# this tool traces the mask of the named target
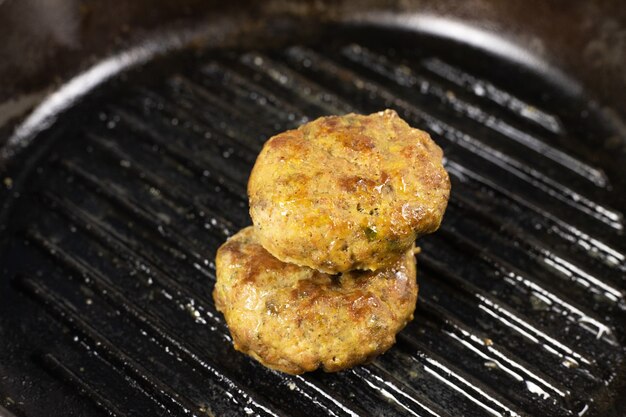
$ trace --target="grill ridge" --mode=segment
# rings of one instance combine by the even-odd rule
[[[538,344],[541,339],[546,343],[542,346],[547,351],[561,358],[569,356],[584,364],[590,365],[591,361],[567,346],[563,343],[550,336],[544,331],[542,331],[541,326],[535,323],[530,319],[518,314],[513,313],[514,310],[501,301],[496,299],[477,287],[463,280],[439,264],[427,255],[423,255],[421,260],[421,264],[430,270],[436,271],[440,276],[459,288],[469,297],[476,298],[479,308],[521,335]]]
[[[537,259],[559,255],[570,260],[575,259],[581,260],[571,248],[556,248],[543,242],[527,231],[522,229],[510,221],[506,221],[493,213],[484,213],[480,208],[479,204],[475,203],[469,196],[465,196],[462,188],[450,200],[450,204],[460,209],[460,210],[469,212],[472,216],[477,217],[474,220],[485,226],[498,231],[522,246]],[[619,284],[616,271],[607,268],[602,264],[594,264],[586,263],[584,267],[588,270],[594,271],[598,275],[606,277],[607,283],[615,283]]]
[[[256,70],[260,70],[274,81],[295,94],[302,100],[310,103],[330,114],[341,114],[353,112],[356,109],[333,93],[332,93],[287,67],[272,60],[268,57],[257,52],[245,54],[240,58],[240,62]]]
[[[97,136],[90,136],[91,142],[96,144],[104,153],[108,153],[113,158],[130,163],[125,168],[132,171],[136,175],[140,175],[142,179],[163,193],[168,195],[177,201],[183,201],[193,207],[199,217],[210,216],[218,222],[220,226],[221,238],[223,239],[229,236],[231,232],[236,230],[234,224],[214,209],[200,202],[191,196],[183,189],[175,188],[177,187],[165,178],[158,175],[149,170],[129,154],[118,147],[114,141]]]
[[[519,358],[514,354],[499,346],[494,345],[492,341],[485,335],[481,335],[479,331],[470,328],[442,310],[435,304],[429,300],[424,300],[424,302],[418,309],[420,317],[436,317],[436,320],[445,328],[451,330],[447,330],[443,333],[455,339],[471,350],[478,353],[486,359],[496,362],[505,361],[510,367],[505,366],[500,363],[498,367],[517,380],[524,381],[529,379],[561,397],[570,396],[570,390],[549,376],[544,374],[539,370],[531,370],[530,364]],[[525,374],[525,377],[520,376],[519,373]]]
[[[153,392],[159,397],[158,402],[159,406],[171,412],[178,409],[177,415],[191,415],[191,411],[197,407],[188,399],[183,397],[173,389],[160,381],[157,378],[110,342],[93,327],[84,321],[67,301],[55,295],[52,291],[41,284],[26,278],[20,284],[34,294],[59,317],[85,338],[87,344],[94,350],[122,369],[134,379],[135,383],[142,384],[146,390]]]
[[[411,356],[411,360],[422,361],[427,372],[428,372],[461,394],[480,407],[486,410],[490,414],[508,416],[522,416],[526,414],[513,405],[496,393],[489,387],[481,383],[436,354],[418,340],[402,333],[399,337],[400,343],[405,343],[414,348],[415,356]]]
[[[122,411],[111,401],[104,395],[89,384],[89,381],[87,381],[65,365],[57,357],[50,353],[44,354],[41,360],[44,366],[52,372],[57,374],[63,379],[67,381],[80,390],[85,395],[89,398],[98,406],[105,410],[108,415],[118,417],[126,417],[131,415]]]
[[[103,181],[89,174],[83,169],[68,161],[63,161],[61,165],[69,171],[72,175],[75,175],[100,192],[105,195],[111,200],[146,223],[154,225],[156,229],[165,237],[171,245],[167,247],[168,251],[176,258],[183,259],[187,259],[187,254],[201,263],[204,258],[196,251],[187,251],[183,248],[193,248],[195,245],[185,238],[170,229],[166,230],[161,222],[153,220],[159,218],[158,213],[146,213],[145,207],[138,204],[131,198],[127,198],[116,185],[107,181]],[[201,264],[197,262],[193,264],[201,272],[207,275],[209,274]]]
[[[427,398],[421,398],[420,394],[407,385],[400,382],[380,365],[376,363],[370,368],[361,368],[350,371],[357,379],[364,380],[371,388],[380,392],[385,398],[393,398],[395,402],[401,405],[403,409],[412,415],[419,416],[423,415],[434,416],[449,416],[442,408],[431,401]],[[405,402],[401,402],[397,397],[401,397]]]
[[[624,267],[624,262],[626,258],[622,252],[586,233],[567,221],[526,201],[522,198],[495,183],[483,176],[473,172],[453,161],[448,161],[446,167],[449,173],[461,179],[463,183],[465,179],[470,179],[496,192],[511,201],[537,214],[537,218],[543,218],[543,221],[548,220],[552,223],[551,228],[561,236],[570,242],[592,248],[590,252],[598,254],[601,252],[600,259],[612,266]]]
[[[213,61],[202,68],[202,75],[208,77],[223,90],[229,90],[234,96],[244,100],[249,100],[255,102],[258,108],[260,105],[265,112],[269,112],[268,117],[273,118],[277,117],[284,122],[294,126],[309,120],[299,109],[250,80],[234,70],[216,61]],[[207,80],[202,80],[206,83]]]
[[[192,294],[188,289],[172,278],[173,273],[157,258],[150,255],[149,251],[141,252],[142,244],[120,234],[67,200],[61,200],[47,193],[44,198],[49,201],[48,205],[54,210],[64,216],[74,224],[78,225],[81,229],[102,244],[118,254],[133,264],[144,266],[144,270],[148,270],[150,279],[157,279],[169,294],[178,294],[190,300],[195,299],[200,300],[207,306],[211,304],[208,297],[202,292],[196,291]],[[223,323],[220,317],[209,310],[205,310],[205,314],[218,323]]]
[[[555,134],[563,134],[564,128],[558,117],[553,114],[547,113],[499,88],[490,82],[476,77],[438,58],[428,58],[423,63],[423,67],[435,74],[455,84],[478,97],[484,97],[509,110],[519,117],[532,121],[547,130]]]
[[[144,124],[133,115],[123,110],[116,109],[116,114],[120,114],[120,119],[130,127],[135,132],[139,134],[135,137],[139,140],[145,140],[155,144],[172,158],[182,163],[188,168],[194,171],[197,175],[201,175],[214,180],[214,185],[226,188],[231,193],[231,197],[245,202],[242,192],[246,190],[228,170],[229,175],[221,175],[212,179],[212,172],[207,169],[210,166],[217,167],[209,161],[204,161],[201,155],[197,157],[190,152],[171,144],[157,132],[144,126]],[[225,172],[220,165],[217,172],[223,173]],[[251,152],[242,152],[243,155],[251,155]],[[223,155],[223,151],[219,154]]]
[[[497,254],[497,252],[486,254],[483,247],[496,248],[502,239],[494,239],[487,245],[480,247],[467,238],[458,236],[457,232],[476,230],[472,228],[465,228],[461,226],[461,221],[470,222],[460,219],[454,218],[455,222],[450,221],[451,226],[442,227],[442,237],[452,242],[461,249],[476,256],[476,260],[482,260],[490,266],[493,271],[505,277],[511,277],[517,280],[522,279],[538,289],[548,285],[551,293],[558,297],[550,301],[556,302],[563,306],[580,304],[559,293],[566,289],[573,292],[570,281],[579,285],[575,288],[577,293],[581,295],[591,292],[604,298],[613,304],[617,304],[616,308],[623,308],[623,300],[617,300],[604,294],[596,289],[592,288],[590,284],[582,285],[576,280],[571,280],[569,276],[561,277],[561,271],[545,268],[531,277],[527,277],[519,268],[514,266],[514,261]],[[531,250],[519,254],[518,264],[522,264],[522,258],[533,254]],[[550,264],[538,258],[533,261],[543,266]],[[593,322],[594,313],[580,315],[589,317],[589,322]],[[557,278],[566,278],[565,282],[554,282],[555,274]],[[567,307],[565,308],[573,312],[585,307],[580,306],[574,309]],[[598,330],[604,330],[600,333],[609,332],[604,326],[598,326]],[[603,321],[598,318],[597,323]],[[524,263],[527,270],[528,264]],[[565,303],[558,302],[562,299]]]

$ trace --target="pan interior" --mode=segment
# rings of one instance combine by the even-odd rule
[[[394,28],[346,26],[333,28],[316,38],[257,48],[183,48],[119,74],[75,102],[35,138],[20,160],[20,169],[5,173],[0,290],[0,403],[17,415],[47,416],[75,414],[148,415],[468,415],[618,415],[620,389],[624,383],[625,268],[623,166],[610,152],[622,136],[589,99],[551,75],[456,41]],[[212,302],[215,251],[229,236],[249,223],[246,188],[248,174],[264,141],[272,135],[326,114],[368,113],[392,107],[413,126],[428,131],[444,150],[453,191],[441,231],[422,239],[417,268],[421,294],[414,320],[398,337],[397,345],[371,364],[337,374],[314,373],[297,378],[270,371],[232,349],[225,323]]]

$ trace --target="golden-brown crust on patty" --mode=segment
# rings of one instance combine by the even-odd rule
[[[257,159],[249,181],[250,213],[263,246],[278,259],[330,273],[344,272],[355,269],[374,270],[390,265],[411,246],[417,237],[437,230],[446,207],[450,190],[449,178],[442,165],[442,151],[425,132],[412,128],[391,109],[367,116],[353,114],[320,118],[297,129],[282,133],[268,140]]]
[[[412,319],[417,297],[416,270],[412,247],[389,268],[377,272],[357,271],[333,276],[309,268],[284,263],[276,259],[261,246],[254,228],[248,226],[229,239],[218,251],[216,259],[217,281],[213,295],[218,309],[224,314],[236,349],[253,357],[268,367],[292,374],[298,374],[321,368],[328,372],[338,371],[372,359],[386,350],[395,342],[395,335]]]

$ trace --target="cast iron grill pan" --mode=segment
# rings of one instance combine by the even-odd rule
[[[620,415],[618,394],[624,382],[624,292],[625,248],[623,236],[624,183],[597,149],[602,140],[613,135],[591,103],[574,97],[557,83],[500,58],[439,39],[381,29],[335,29],[334,35],[319,42],[249,50],[187,50],[157,59],[121,75],[76,103],[36,139],[31,148],[31,172],[23,184],[4,182],[15,202],[6,212],[1,285],[0,401],[11,414],[29,416],[94,415],[134,416],[235,415],[353,416],[358,415],[480,416],[539,416]],[[420,294],[414,321],[399,335],[396,346],[371,364],[336,374],[285,375],[268,370],[233,350],[225,322],[212,303],[215,251],[226,238],[249,223],[246,189],[247,177],[263,142],[274,134],[325,114],[368,113],[390,107],[414,126],[427,130],[444,149],[453,192],[441,231],[419,240],[418,275]]]

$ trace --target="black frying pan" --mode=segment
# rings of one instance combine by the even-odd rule
[[[6,81],[0,89],[3,128],[0,266],[0,413],[20,415],[471,415],[623,415],[624,339],[624,154],[623,44],[624,12],[617,2],[565,5],[558,2],[471,2],[462,3],[271,3],[261,6],[239,2],[225,8],[186,1],[184,5],[14,2],[0,3],[0,31],[5,31],[0,71]],[[392,106],[412,125],[429,131],[445,151],[453,185],[452,199],[440,232],[419,242],[423,252],[418,258],[420,293],[415,320],[399,335],[397,345],[372,364],[337,374],[312,373],[298,378],[271,372],[232,349],[226,328],[211,299],[215,250],[232,232],[249,223],[245,193],[246,176],[263,141],[275,133],[324,114],[373,111]]]

